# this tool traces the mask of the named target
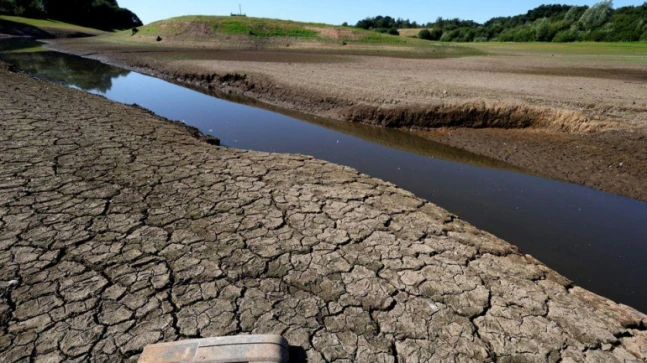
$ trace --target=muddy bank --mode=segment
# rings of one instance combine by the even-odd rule
[[[464,222],[444,210],[392,185],[347,168],[303,156],[251,152],[213,146],[197,139],[193,131],[132,106],[113,103],[99,97],[0,70],[0,262],[0,354],[10,362],[25,359],[96,361],[122,361],[135,359],[145,344],[182,339],[245,333],[281,333],[312,362],[351,360],[360,362],[433,361],[569,361],[641,362],[647,357],[647,316],[583,290],[517,248]]]
[[[543,107],[481,100],[477,102],[467,103],[453,102],[427,106],[395,105],[384,105],[378,106],[354,102],[320,93],[305,93],[299,89],[285,88],[261,76],[241,73],[209,74],[167,70],[164,65],[134,62],[133,64],[116,63],[142,72],[209,90],[216,90],[229,94],[237,94],[246,96],[290,109],[340,120],[367,124],[384,127],[423,130],[442,128],[463,128],[540,129],[552,131],[575,132],[588,132],[609,129],[617,125],[616,121],[594,122],[582,112],[567,110],[559,110]],[[111,58],[104,58],[105,61],[115,63]]]

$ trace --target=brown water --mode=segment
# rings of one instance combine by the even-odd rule
[[[312,118],[304,120],[267,110],[220,99],[158,79],[86,59],[54,52],[28,54],[3,54],[0,58],[17,68],[37,77],[103,95],[112,100],[129,104],[135,103],[169,119],[180,120],[220,139],[225,146],[264,151],[308,154],[318,158],[353,167],[365,173],[391,182],[458,215],[469,222],[514,244],[587,289],[647,312],[647,203],[613,195],[584,187],[529,175],[507,164],[429,141],[407,132]]]

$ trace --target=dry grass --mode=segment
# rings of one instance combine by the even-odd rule
[[[403,29],[398,29],[398,31],[402,37],[417,37],[419,32],[425,28],[401,28]]]

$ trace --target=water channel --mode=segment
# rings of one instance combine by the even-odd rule
[[[92,60],[50,51],[31,53],[16,52],[20,46],[0,45],[0,50],[11,48],[13,52],[0,53],[0,59],[18,69],[36,77],[102,95],[112,100],[128,104],[137,104],[169,119],[180,120],[220,139],[225,146],[263,151],[307,154],[322,159],[356,168],[362,172],[391,182],[458,215],[463,219],[520,247],[522,252],[531,254],[584,288],[647,312],[647,203],[567,183],[534,176],[501,162],[428,141],[406,131],[391,130],[302,116],[296,117],[262,108],[233,102],[165,81]]]

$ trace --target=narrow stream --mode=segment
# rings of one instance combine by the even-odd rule
[[[613,195],[588,188],[529,175],[507,164],[425,140],[407,132],[307,117],[303,120],[282,114],[221,99],[165,81],[91,60],[55,52],[44,51],[35,53],[0,53],[0,59],[33,76],[105,96],[112,100],[128,104],[135,103],[169,119],[180,120],[220,139],[225,146],[263,151],[299,153],[353,167],[365,173],[391,182],[458,215],[469,222],[514,244],[587,289],[647,313],[647,203]],[[17,48],[0,45],[0,49]]]

